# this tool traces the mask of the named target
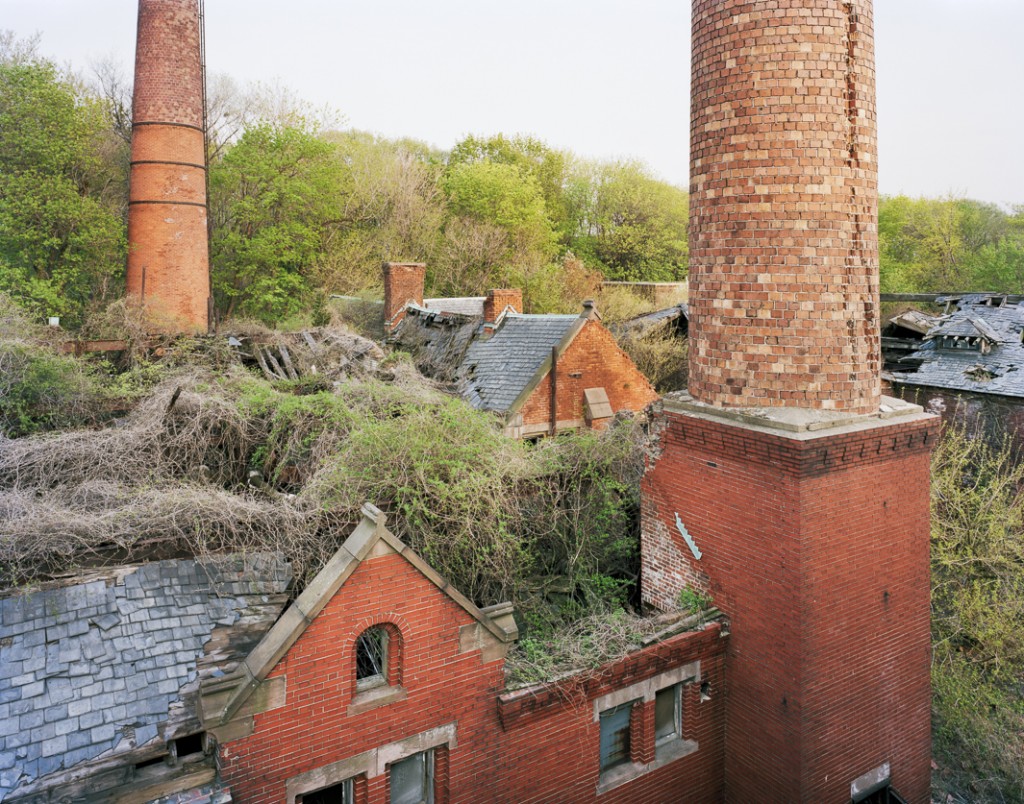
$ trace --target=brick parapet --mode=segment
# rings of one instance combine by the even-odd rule
[[[737,407],[807,407],[865,412],[877,410],[880,398],[879,371],[876,122],[872,0],[695,0],[693,13],[690,242],[690,393],[707,404]]]

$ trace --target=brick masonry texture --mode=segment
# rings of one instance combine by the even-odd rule
[[[670,605],[684,584],[702,587],[731,618],[726,697],[726,801],[848,801],[853,779],[890,761],[893,786],[911,802],[928,802],[930,781],[929,456],[937,435],[937,419],[924,418],[804,441],[677,413],[666,413],[660,454],[643,480],[643,600],[661,607]],[[676,528],[677,514],[703,554],[698,562]]]
[[[657,393],[628,356],[619,348],[610,332],[597,321],[588,321],[559,358],[557,364],[556,392],[557,418],[559,422],[584,422],[584,389],[605,387],[612,408],[616,413],[623,410],[641,411],[657,398]],[[551,422],[551,376],[550,371],[527,399],[521,410],[524,425]]]
[[[873,16],[871,0],[695,0],[693,7],[690,244],[690,394],[706,404],[743,407],[790,406],[873,412],[879,405],[879,369],[876,127]]]
[[[210,294],[203,105],[204,96],[198,0],[140,0],[133,105],[133,132],[129,219],[128,293],[144,300],[152,328],[171,331],[202,332],[208,328]]]
[[[253,734],[220,745],[219,758],[223,780],[231,786],[233,800],[247,804],[278,804],[286,800],[285,782],[289,778],[447,724],[456,723],[456,743],[437,753],[438,803],[595,802],[599,777],[599,725],[594,721],[592,700],[610,691],[699,660],[703,677],[717,690],[722,687],[725,643],[717,623],[695,632],[678,635],[606,667],[591,677],[504,695],[503,660],[485,662],[479,650],[460,651],[459,628],[476,622],[399,555],[386,555],[364,560],[269,675],[286,679],[286,705],[256,715]],[[699,740],[698,751],[657,768],[601,797],[601,802],[678,802],[680,790],[688,791],[686,801],[709,802],[721,800],[723,727],[721,695],[701,703],[698,686],[688,686],[684,706],[684,737]],[[401,684],[408,697],[360,712],[348,712],[355,695],[355,642],[366,627],[386,623],[393,627],[392,643],[400,639]],[[388,800],[387,773],[357,780],[356,799],[359,804],[385,804]],[[653,710],[648,705],[637,716],[653,721]]]
[[[420,263],[385,263],[383,267],[384,281],[384,320],[386,332],[392,332],[405,317],[404,306],[411,301],[420,306],[423,304],[424,283],[427,265]]]
[[[483,316],[485,322],[494,323],[507,307],[511,307],[516,312],[523,313],[523,298],[521,289],[494,289],[489,291],[484,301]]]

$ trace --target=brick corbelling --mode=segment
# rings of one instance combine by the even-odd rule
[[[148,122],[180,123],[201,128],[203,124],[203,91],[198,0],[140,0],[133,105],[133,121]]]
[[[880,395],[879,370],[876,125],[871,0],[695,0],[693,17],[690,260],[690,393],[707,404],[730,406],[800,406],[868,412],[877,411]]]
[[[694,442],[729,455],[741,454],[750,462],[768,465],[788,474],[801,477],[828,473],[839,469],[885,462],[895,454],[905,455],[931,451],[935,445],[940,425],[938,417],[918,418],[911,422],[831,435],[826,434],[810,440],[798,440],[782,435],[777,435],[673,412],[666,411],[664,415],[669,425],[661,433],[663,445]]]

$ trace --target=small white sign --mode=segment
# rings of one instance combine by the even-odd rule
[[[697,561],[702,559],[702,554],[695,542],[692,536],[688,531],[682,521],[678,513],[676,513],[675,516],[676,526]]]

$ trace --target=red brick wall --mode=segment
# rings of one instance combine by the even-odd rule
[[[930,773],[929,574],[929,453],[936,436],[936,419],[927,419],[802,441],[668,412],[659,456],[643,481],[643,598],[657,606],[671,605],[684,583],[699,583],[731,618],[727,690],[726,798],[735,801],[775,800],[840,801],[849,799],[850,782],[887,761],[892,765],[893,785],[912,802],[928,802]],[[677,512],[703,555],[697,562],[675,526]]]
[[[639,411],[659,397],[652,386],[627,355],[619,348],[610,332],[596,321],[589,321],[559,358],[557,365],[557,417],[559,421],[584,422],[584,390],[588,388],[605,387],[613,411],[627,410]],[[549,373],[532,393],[521,410],[524,424],[550,423],[551,419],[551,378]]]
[[[221,775],[239,804],[278,804],[285,800],[286,779],[455,721],[458,745],[437,753],[437,776],[447,780],[447,801],[472,803],[595,802],[599,772],[599,725],[594,722],[592,700],[613,690],[699,660],[701,676],[714,691],[709,701],[700,701],[699,685],[690,685],[684,705],[684,737],[699,740],[699,750],[601,796],[603,802],[677,802],[681,790],[693,802],[721,800],[722,774],[724,640],[717,622],[701,631],[679,635],[605,668],[582,681],[554,684],[532,693],[499,696],[504,685],[502,660],[482,664],[480,652],[459,653],[459,627],[475,621],[401,558],[393,555],[365,560],[272,672],[270,677],[286,676],[286,706],[256,715],[253,735],[220,746]],[[354,642],[363,629],[382,622],[393,623],[401,632],[402,683],[409,697],[359,714],[347,715],[354,693]],[[388,795],[386,774],[359,781],[359,804],[386,804]],[[652,704],[643,714],[653,723]]]
[[[690,393],[704,403],[728,406],[798,406],[871,412],[879,406],[879,371],[876,122],[872,0],[695,0],[693,10],[690,239]]]
[[[503,695],[499,707],[505,730],[501,751],[501,772],[506,780],[506,794],[488,800],[533,804],[588,802],[592,801],[653,804],[685,801],[694,803],[722,801],[723,788],[724,708],[723,690],[725,642],[718,623],[702,631],[680,635],[595,672],[589,680],[574,679],[527,692]],[[710,700],[700,700],[700,684],[687,685],[683,704],[683,737],[698,741],[698,750],[598,796],[600,724],[593,719],[593,701],[605,694],[699,659],[702,680],[710,683]],[[654,756],[653,703],[635,705],[631,721],[643,723],[633,734],[634,739],[644,732],[641,745],[630,746],[635,760]]]
[[[499,727],[494,699],[504,683],[501,660],[482,665],[479,651],[459,653],[459,627],[476,622],[401,557],[393,555],[364,560],[270,675],[287,677],[287,705],[256,716],[254,735],[225,745],[221,752],[222,775],[241,804],[281,804],[285,799],[285,780],[294,776],[457,720],[458,747],[449,750],[448,767],[453,801],[470,800],[481,781],[491,779]],[[409,698],[351,716],[346,714],[355,690],[355,641],[366,628],[382,622],[394,623],[402,634],[402,681]],[[368,779],[368,802],[384,804],[386,777]]]
[[[203,130],[203,91],[198,3],[194,0],[140,0],[133,106],[133,136],[128,237],[127,291],[145,302],[150,324],[155,329],[200,333],[207,329],[210,291],[207,231],[205,148]]]
[[[523,312],[523,298],[521,289],[494,289],[489,291],[485,299],[483,316],[485,322],[494,323],[507,307],[511,307],[516,312]]]
[[[410,300],[418,305],[423,305],[426,265],[418,263],[385,263],[383,267],[384,281],[384,319],[385,331],[389,332],[396,328],[404,317],[404,307]]]

